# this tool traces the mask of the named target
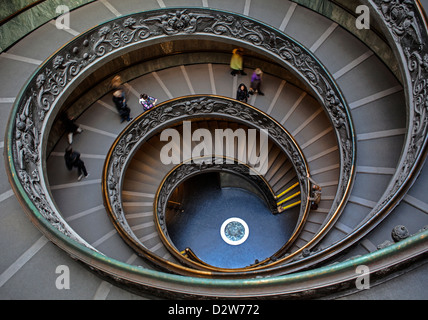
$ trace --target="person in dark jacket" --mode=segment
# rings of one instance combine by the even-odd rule
[[[114,91],[112,100],[114,102],[118,112],[121,118],[121,122],[125,121],[125,120],[129,121],[133,119],[130,116],[130,108],[127,106],[124,89],[120,88],[119,88]]]
[[[63,118],[63,122],[67,133],[68,143],[71,145],[73,141],[73,135],[79,133],[80,133],[83,131],[79,126],[75,124],[75,120],[74,117],[72,117],[66,114],[64,114]]]
[[[310,181],[312,185],[311,189],[311,194],[309,198],[309,199],[311,202],[311,209],[313,210],[317,210],[320,202],[321,200],[322,193],[322,189],[310,176],[308,172],[307,177],[309,181]]]
[[[242,83],[238,86],[238,87],[236,99],[239,101],[247,103],[249,95],[247,87]]]
[[[64,156],[67,169],[71,171],[75,166],[78,170],[78,179],[79,181],[84,177],[82,176],[87,177],[88,173],[85,166],[83,161],[80,158],[80,153],[72,150],[71,146],[67,146],[65,154]]]

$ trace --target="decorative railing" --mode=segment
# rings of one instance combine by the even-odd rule
[[[387,1],[379,0],[360,0],[375,11],[374,17],[382,28],[396,56],[403,77],[407,108],[407,130],[403,150],[395,172],[382,197],[364,220],[350,233],[344,238],[324,250],[312,253],[312,260],[323,259],[328,256],[332,256],[335,251],[344,249],[352,245],[357,235],[361,237],[369,232],[397,206],[415,181],[427,156],[428,126],[428,78],[428,21],[419,1],[404,3],[398,0]]]
[[[426,80],[428,76],[428,20],[421,6],[419,1],[402,3],[398,0],[389,1],[377,0],[361,0],[361,2],[376,11],[375,18],[383,30],[396,56],[403,77],[406,99],[408,120],[406,138],[403,151],[398,164],[397,169],[392,178],[382,197],[364,220],[355,229],[342,239],[328,247],[321,250],[309,251],[295,261],[288,263],[286,267],[280,264],[276,267],[279,274],[299,270],[309,263],[314,263],[327,260],[332,257],[338,252],[352,246],[356,240],[367,234],[377,226],[399,203],[416,180],[427,156],[428,128],[428,84]]]
[[[121,236],[125,235],[127,242],[142,255],[151,260],[159,260],[161,265],[167,265],[171,268],[176,268],[175,272],[179,272],[181,267],[168,262],[148,251],[135,235],[127,223],[122,205],[121,195],[126,169],[133,156],[142,145],[152,137],[166,128],[178,125],[187,120],[201,118],[224,119],[244,124],[250,128],[254,128],[260,131],[265,130],[268,134],[268,138],[285,154],[292,163],[300,185],[301,203],[298,223],[292,237],[294,240],[303,226],[309,209],[308,200],[310,188],[307,178],[308,169],[304,155],[292,136],[272,118],[255,108],[251,106],[233,99],[217,96],[198,96],[194,95],[175,99],[164,102],[137,117],[132,123],[125,128],[114,142],[107,156],[103,172],[102,186],[105,206]],[[196,164],[187,159],[188,164],[179,166],[167,175],[159,188],[155,201],[155,216],[163,242],[176,257],[183,257],[170,244],[164,216],[167,203],[174,189],[185,179],[203,169],[230,170],[242,174],[259,186],[275,214],[277,208],[273,192],[257,170],[250,162],[236,165],[224,163],[221,157],[221,163],[215,161],[210,164],[201,165],[201,159],[197,159]]]
[[[409,2],[404,2],[396,0],[388,1],[377,0],[373,1],[362,1],[373,7],[377,11],[375,17],[382,25],[390,43],[394,43],[393,49],[400,62],[401,71],[406,81],[404,85],[408,112],[408,125],[404,149],[395,173],[384,197],[372,211],[370,218],[391,208],[404,196],[406,190],[412,185],[416,178],[427,152],[428,132],[428,58],[428,37],[427,22],[419,1]]]
[[[53,120],[60,110],[61,104],[67,97],[68,92],[78,86],[79,81],[95,68],[98,62],[106,61],[142,45],[147,41],[161,42],[162,38],[167,39],[186,37],[215,37],[222,41],[231,41],[243,46],[249,46],[252,50],[259,51],[275,60],[293,72],[312,89],[324,107],[333,124],[340,145],[341,171],[337,194],[330,211],[330,216],[338,216],[344,205],[352,182],[355,158],[355,141],[351,119],[344,100],[335,82],[318,60],[305,48],[295,41],[272,27],[240,15],[207,9],[168,9],[149,11],[118,18],[87,31],[64,46],[43,63],[25,85],[15,102],[8,129],[6,149],[11,177],[20,197],[30,206],[43,216],[42,223],[47,223],[85,245],[89,245],[77,236],[62,218],[55,205],[50,199],[44,171],[46,142]]]

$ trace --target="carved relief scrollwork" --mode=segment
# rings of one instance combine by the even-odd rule
[[[32,97],[27,99],[27,100],[21,113],[16,116],[16,121],[15,143],[18,165],[21,170],[25,170],[27,164],[31,162],[33,163],[37,163],[39,159],[38,149],[39,145],[39,132],[35,126],[32,118],[33,118],[31,105]]]
[[[183,10],[177,10],[174,12],[168,12],[164,14],[155,16],[147,19],[143,22],[148,23],[155,22],[162,32],[167,35],[172,35],[176,34],[180,32],[189,33],[194,33],[197,29],[198,25],[202,19],[211,19],[215,18],[212,15],[199,12],[194,13],[189,11],[187,8]]]
[[[417,21],[415,12],[414,7],[414,2],[412,1],[386,0],[378,0],[375,1],[383,15],[385,21],[391,30],[396,40],[399,41],[407,36],[411,37],[413,40],[419,44],[423,44],[420,30],[420,26]]]
[[[250,42],[252,45],[256,45],[258,46],[263,44],[265,37],[262,31],[262,27],[252,22],[247,19],[240,19],[235,16],[229,15],[225,15],[217,14],[214,23],[203,31],[213,34],[227,36]]]

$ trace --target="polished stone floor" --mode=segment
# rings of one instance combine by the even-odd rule
[[[281,214],[273,215],[263,200],[253,193],[241,188],[220,188],[215,174],[203,174],[190,179],[186,183],[183,207],[185,211],[174,213],[168,224],[168,231],[172,240],[179,250],[183,250],[187,247],[191,248],[200,259],[213,266],[227,268],[236,268],[243,267],[253,264],[256,259],[260,261],[272,255],[286,243],[295,227],[298,211],[294,210]],[[230,223],[226,231],[226,238],[233,240],[227,243],[221,235],[221,228],[225,221],[231,218],[240,218],[248,227],[247,231],[238,223]],[[247,239],[240,244],[235,244],[240,242],[248,235]],[[237,229],[229,228],[234,225]]]

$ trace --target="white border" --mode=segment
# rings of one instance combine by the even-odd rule
[[[239,245],[246,241],[249,235],[249,228],[247,224],[244,220],[241,219],[236,217],[232,217],[223,222],[223,223],[220,229],[220,233],[223,240],[227,243],[231,245]],[[233,221],[241,223],[244,227],[244,237],[237,241],[230,240],[230,239],[226,237],[225,232],[225,227],[231,222],[235,222]]]

